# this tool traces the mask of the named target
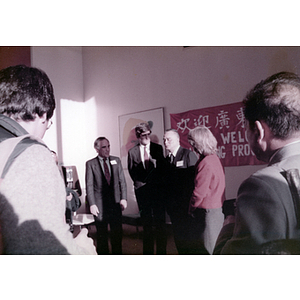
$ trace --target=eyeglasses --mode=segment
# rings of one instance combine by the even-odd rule
[[[148,137],[152,134],[150,133],[144,133],[140,135],[141,138]]]
[[[46,130],[48,130],[51,126],[53,123],[52,119],[50,119],[49,121],[48,119],[48,124]]]

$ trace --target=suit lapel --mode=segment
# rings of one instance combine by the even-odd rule
[[[94,165],[93,163],[95,171],[101,175],[103,173],[102,170],[100,162],[98,157],[96,157],[94,161]]]
[[[109,159],[111,171],[111,185],[113,185],[115,176],[116,174],[117,168],[117,163],[115,159],[113,159],[116,163],[116,164],[112,164],[111,162],[112,158],[113,157],[109,156]]]
[[[101,166],[98,155],[95,159],[94,164],[94,168],[96,176],[96,181],[97,179],[100,183],[104,180],[106,180],[105,177],[104,173]]]
[[[175,160],[174,158],[174,162],[175,166],[177,162],[182,160],[183,148],[182,149],[181,145],[176,154]]]
[[[142,161],[140,151],[140,144],[137,144],[134,148],[134,156],[136,157],[137,163],[143,162]]]
[[[152,158],[156,155],[154,155],[155,150],[154,149],[153,144],[154,143],[150,142],[150,148],[149,146],[150,152],[150,154]]]

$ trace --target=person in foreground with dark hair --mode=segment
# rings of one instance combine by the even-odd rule
[[[256,172],[242,183],[238,191],[235,216],[226,217],[214,251],[215,254],[263,254],[262,245],[272,241],[279,240],[300,239],[299,185],[300,155],[300,79],[296,74],[288,72],[281,72],[267,78],[256,85],[247,95],[243,102],[247,128],[248,141],[253,151],[258,159],[268,164],[268,166]],[[281,250],[277,248],[278,254]]]
[[[52,84],[44,72],[36,68],[19,65],[6,68],[0,71],[0,179],[0,217],[2,248],[2,254],[96,254],[92,239],[87,237],[87,229],[82,230],[74,240],[65,221],[65,208],[66,194],[64,182],[53,159],[50,151],[42,140],[45,133],[52,123],[51,118],[55,108],[55,102]]]

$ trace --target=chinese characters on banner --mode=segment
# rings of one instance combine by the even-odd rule
[[[214,107],[194,110],[176,114],[170,114],[171,122],[171,128],[176,129],[180,136],[181,146],[187,148],[191,147],[188,142],[187,137],[189,130],[199,126],[203,125],[209,128],[216,138],[218,142],[218,155],[224,167],[231,166],[256,165],[263,164],[263,163],[257,160],[254,154],[251,150],[247,140],[242,102]]]

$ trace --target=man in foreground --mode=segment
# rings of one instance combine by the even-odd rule
[[[215,248],[215,254],[262,254],[261,250],[269,241],[296,239],[300,238],[299,227],[299,192],[300,148],[300,79],[295,73],[283,72],[274,75],[260,82],[249,92],[244,100],[244,110],[248,128],[247,131],[249,144],[258,159],[267,163],[268,166],[258,171],[243,182],[239,189],[236,204],[236,216],[228,216],[225,220]]]
[[[51,124],[51,120],[55,107],[55,102],[52,85],[46,74],[41,70],[24,66],[15,66],[0,70],[0,172],[1,176],[0,183],[0,219],[3,248],[2,253],[9,254],[96,254],[92,239],[88,238],[86,229],[82,230],[74,240],[69,228],[65,221],[65,208],[66,194],[63,180],[49,150],[41,139]]]

